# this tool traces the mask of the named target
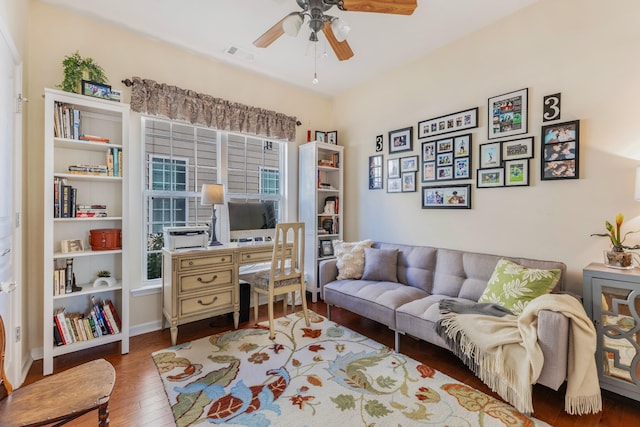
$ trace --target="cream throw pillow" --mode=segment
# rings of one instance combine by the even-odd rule
[[[337,261],[338,274],[337,279],[339,280],[352,279],[361,279],[363,274],[365,261],[364,254],[364,249],[372,246],[373,241],[368,239],[357,242],[346,242],[339,240],[333,240],[334,251]]]
[[[551,292],[560,279],[561,270],[557,269],[545,270],[525,267],[505,259],[500,259],[497,264],[485,290],[479,299],[478,303],[495,303],[508,309],[516,315],[520,314],[526,305],[532,300],[537,297]]]

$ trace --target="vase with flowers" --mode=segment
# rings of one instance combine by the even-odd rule
[[[625,251],[628,250],[640,249],[640,245],[628,246],[623,244],[629,234],[636,233],[640,230],[630,231],[621,236],[621,227],[624,220],[624,215],[620,213],[616,214],[615,227],[609,221],[605,221],[605,226],[608,233],[594,233],[590,236],[596,236],[607,237],[610,239],[612,246],[611,250],[605,251],[605,264],[611,267],[618,268],[633,268],[633,260],[635,253]]]

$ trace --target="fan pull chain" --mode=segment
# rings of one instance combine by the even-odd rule
[[[314,42],[314,77],[312,81],[313,84],[317,84],[318,83],[317,72],[317,42],[318,41]]]

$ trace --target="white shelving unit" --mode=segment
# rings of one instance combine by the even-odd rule
[[[44,218],[43,337],[43,375],[53,373],[53,357],[113,342],[121,342],[121,354],[129,353],[129,291],[127,246],[128,222],[125,209],[128,195],[128,168],[122,167],[122,176],[101,176],[72,174],[67,170],[70,164],[106,165],[107,149],[116,148],[123,153],[123,166],[127,165],[129,105],[111,101],[49,89],[45,89],[45,113]],[[110,300],[115,306],[121,321],[121,331],[117,334],[111,334],[59,346],[54,343],[54,314],[57,309],[64,308],[66,313],[88,313],[92,307],[91,296],[100,301]],[[108,216],[101,218],[59,218],[54,215],[54,177],[66,179],[67,184],[77,188],[76,204],[93,205],[98,204],[107,206]],[[80,127],[81,133],[109,138],[109,143],[57,137],[54,130],[55,103],[67,104],[80,111]],[[94,229],[122,229],[122,249],[92,251],[89,242],[89,232]],[[73,270],[77,284],[82,290],[68,294],[54,295],[54,269],[63,265],[69,257],[73,259]],[[92,286],[99,270],[108,270],[116,280],[115,284],[108,286]],[[85,249],[81,252],[62,253],[61,240],[81,240]]]
[[[305,223],[305,273],[307,280],[306,290],[312,293],[312,301],[316,302],[321,291],[318,284],[318,265],[320,261],[334,257],[322,251],[323,241],[332,252],[331,240],[342,240],[344,224],[343,217],[343,146],[314,141],[299,146],[299,220]],[[328,198],[336,198],[338,207],[332,212],[325,213],[324,209]]]

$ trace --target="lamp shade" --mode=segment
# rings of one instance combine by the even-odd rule
[[[350,32],[351,28],[349,24],[342,20],[338,18],[334,18],[331,22],[331,27],[337,40],[341,42],[345,40]]]
[[[635,197],[634,197],[636,201],[640,201],[640,166],[636,166],[635,183]]]
[[[221,184],[203,184],[201,192],[201,205],[209,205],[224,204],[224,186]]]

